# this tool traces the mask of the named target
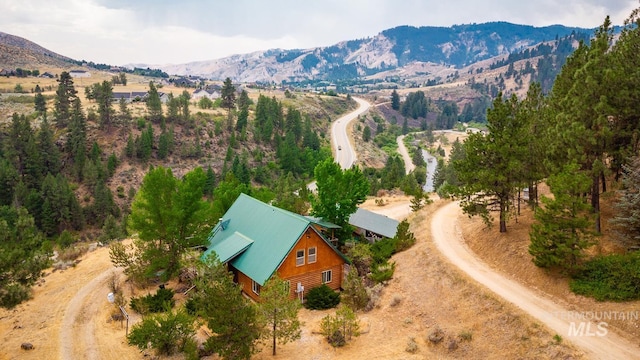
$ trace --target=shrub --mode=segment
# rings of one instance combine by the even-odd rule
[[[418,348],[418,346],[416,342],[414,337],[410,337],[406,347],[405,350],[406,352],[413,353],[417,352]]]
[[[395,242],[395,252],[399,252],[407,249],[414,245],[416,241],[415,237],[413,233],[409,231],[409,223],[404,219],[398,226],[396,234],[394,238]]]
[[[321,322],[321,332],[327,339],[330,344],[335,347],[340,347],[345,345],[351,338],[359,335],[359,321],[355,312],[348,307],[343,305],[336,311],[335,315],[328,315],[323,318]]]
[[[463,331],[459,334],[459,338],[464,341],[471,341],[472,339],[472,332],[470,331]]]
[[[357,268],[353,267],[349,272],[343,284],[343,291],[341,295],[342,302],[355,310],[364,309],[370,301],[362,278],[359,276]]]
[[[371,245],[371,251],[374,264],[382,264],[386,263],[388,259],[392,256],[395,251],[396,243],[395,245],[395,240],[391,239],[385,239],[378,241]]]
[[[640,299],[640,261],[640,252],[635,252],[624,255],[616,255],[618,254],[597,257],[587,262],[570,283],[570,288],[574,293],[592,297],[599,301],[605,301],[609,300],[618,301],[622,301]]]
[[[340,302],[340,295],[325,284],[311,289],[307,295],[305,307],[309,309],[318,310],[333,308],[337,306]]]
[[[127,338],[129,344],[134,345],[141,349],[154,348],[160,355],[171,355],[177,351],[182,351],[189,350],[193,352],[193,345],[195,332],[193,318],[184,311],[177,311],[179,312],[156,315],[144,318],[141,323],[135,324]]]
[[[379,283],[390,280],[393,276],[395,269],[395,262],[390,262],[386,261],[382,264],[379,264],[373,267],[372,266],[372,271],[370,275],[371,278],[374,282]]]
[[[174,291],[170,289],[161,288],[153,295],[150,294],[143,297],[135,297],[131,299],[130,306],[133,310],[141,314],[154,313],[159,313],[171,308],[175,305],[175,301],[173,299]]]
[[[69,231],[65,230],[58,236],[57,243],[61,248],[65,249],[72,245],[76,240],[72,234]]]

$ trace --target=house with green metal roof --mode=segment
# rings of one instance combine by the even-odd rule
[[[272,275],[277,273],[279,277],[289,282],[290,296],[303,299],[307,291],[324,283],[336,291],[342,287],[343,278],[348,268],[348,259],[328,241],[322,230],[327,228],[327,223],[278,208],[262,202],[242,193],[212,230],[208,240],[208,247],[204,255],[215,252],[221,262],[228,265],[229,270],[233,272],[235,281],[241,285],[244,293],[254,300],[259,301],[261,288]]]

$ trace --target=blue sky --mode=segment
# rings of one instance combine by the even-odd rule
[[[74,58],[116,65],[136,63],[156,64],[179,63],[220,58],[232,55],[275,48],[291,49],[334,45],[339,41],[371,37],[383,30],[402,25],[425,26],[445,26],[493,21],[501,21],[538,26],[557,24],[590,28],[601,25],[606,15],[610,15],[614,24],[622,24],[634,8],[640,7],[637,0],[483,0],[312,0],[171,0],[0,0],[0,31],[23,37],[60,54]]]

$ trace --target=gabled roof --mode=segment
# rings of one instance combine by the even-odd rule
[[[390,218],[364,209],[358,208],[355,213],[350,216],[349,220],[349,224],[359,228],[364,229],[389,238],[395,237],[399,223],[398,221]]]
[[[245,194],[240,195],[214,228],[209,237],[209,246],[203,257],[214,250],[222,263],[227,262],[262,286],[279,267],[294,246],[310,225],[316,222],[303,216],[266,204]],[[348,260],[324,238],[320,235],[326,243],[348,262]]]

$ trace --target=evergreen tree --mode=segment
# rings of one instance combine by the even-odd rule
[[[14,216],[10,216],[15,220],[11,221],[0,217],[0,306],[7,308],[12,308],[31,296],[31,287],[43,276],[43,270],[50,265],[49,254],[41,250],[44,238],[37,229],[33,217],[23,208],[19,208]]]
[[[182,94],[178,97],[179,103],[180,103],[182,120],[186,123],[189,119],[190,117],[189,104],[191,97],[191,96],[187,90],[183,90]]]
[[[578,166],[570,163],[561,173],[549,177],[549,182],[554,198],[541,197],[544,206],[537,209],[535,215],[536,223],[532,225],[532,229],[530,234],[531,242],[529,250],[535,264],[541,267],[557,267],[572,271],[576,269],[579,260],[584,256],[583,250],[592,245],[593,235],[589,230],[590,218],[589,212],[590,208],[583,195],[590,187],[589,177],[584,173],[580,172]]]
[[[266,340],[272,340],[272,355],[276,356],[276,346],[277,342],[283,344],[300,338],[301,331],[300,328],[301,325],[298,319],[298,312],[301,306],[299,301],[295,298],[291,298],[289,284],[274,274],[266,283],[260,292],[261,301],[258,307],[261,319],[261,323],[266,325],[261,336]]]
[[[550,144],[556,171],[568,163],[577,162],[583,170],[588,170],[591,181],[590,198],[593,211],[596,215],[594,219],[596,232],[600,233],[600,193],[605,184],[601,182],[607,170],[606,154],[610,149],[612,135],[609,117],[611,110],[609,99],[616,96],[614,84],[607,80],[608,66],[611,56],[609,49],[613,34],[609,17],[607,17],[604,24],[599,28],[589,46],[583,44],[571,55],[554,85],[552,93],[552,104],[556,112],[555,127],[564,129],[566,133],[555,137],[556,141]]]
[[[101,128],[109,130],[113,123],[115,116],[115,111],[112,106],[113,100],[113,91],[112,84],[108,81],[104,80],[101,85],[99,83],[97,87],[99,90],[96,95],[96,100],[98,105],[99,123]]]
[[[179,117],[180,107],[180,103],[179,98],[174,97],[173,93],[169,93],[168,95],[167,104],[167,113],[166,118],[169,123],[175,122],[178,121]]]
[[[622,187],[618,192],[620,196],[615,204],[616,214],[611,220],[619,240],[628,249],[636,249],[640,248],[640,157],[634,157],[627,166],[623,164]]]
[[[356,311],[365,308],[369,302],[369,297],[363,279],[359,276],[357,267],[353,266],[350,269],[343,284],[343,290],[341,294],[341,302]]]
[[[206,341],[204,345],[207,350],[215,352],[224,359],[234,360],[249,359],[258,351],[257,342],[261,335],[261,328],[256,307],[242,295],[240,287],[233,280],[231,273],[227,273],[224,267],[217,259],[209,257],[205,261],[205,265],[200,268],[196,283],[197,292],[194,296],[197,312],[207,323],[208,328],[214,333]]]
[[[222,107],[228,110],[229,117],[231,113],[231,110],[235,108],[236,100],[236,89],[229,77],[224,80],[221,91]]]
[[[400,110],[400,99],[399,95],[395,89],[394,89],[391,95],[391,105],[392,109],[397,111]]]
[[[14,199],[15,187],[17,186],[19,179],[19,174],[9,161],[2,157],[0,157],[0,206],[4,206],[11,205]]]
[[[130,126],[132,118],[131,112],[128,108],[126,100],[122,97],[119,100],[119,112],[118,116],[119,120],[123,127],[127,128],[127,130]]]
[[[87,145],[86,120],[82,111],[81,104],[79,99],[75,99],[73,105],[73,109],[70,123],[68,129],[68,135],[66,145],[67,154],[72,158],[72,172],[77,180],[82,180],[82,173],[85,165],[86,157]]]
[[[44,96],[43,96],[40,88],[37,84],[36,86],[34,100],[34,110],[42,115],[46,113],[46,100]]]
[[[488,134],[476,133],[469,136],[464,143],[464,157],[453,164],[461,185],[458,191],[462,199],[461,204],[465,212],[470,215],[480,215],[487,224],[491,225],[491,218],[490,211],[499,211],[500,232],[506,232],[506,221],[511,210],[513,194],[522,182],[521,176],[526,152],[526,137],[522,135],[526,129],[520,118],[516,116],[518,104],[517,98],[513,95],[510,99],[503,100],[501,93],[493,102],[493,108],[488,113]]]
[[[53,133],[49,126],[49,124],[45,115],[41,124],[39,133],[38,134],[37,144],[40,151],[40,159],[42,162],[42,174],[43,176],[49,173],[53,175],[57,175],[61,169],[61,157],[60,152],[53,139]]]
[[[366,124],[363,130],[363,141],[368,142],[371,140],[371,130],[369,126],[367,125]]]
[[[148,96],[146,100],[146,104],[148,116],[150,121],[156,123],[160,123],[163,119],[162,107],[162,103],[157,89],[153,82],[149,82],[149,89]]]
[[[67,126],[70,120],[71,114],[71,108],[73,103],[77,97],[77,91],[75,90],[73,81],[69,73],[63,70],[58,80],[58,86],[54,101],[54,117],[58,128],[63,128]]]

